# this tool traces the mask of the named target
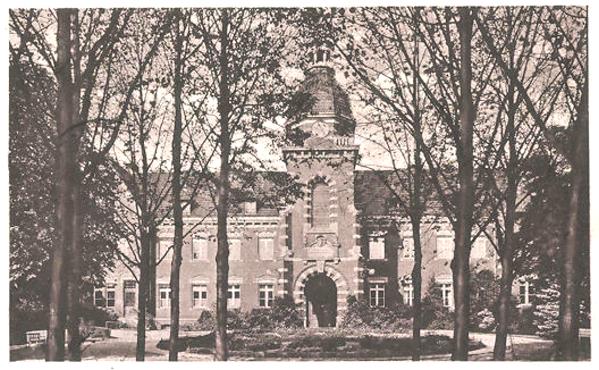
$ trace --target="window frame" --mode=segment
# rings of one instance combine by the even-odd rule
[[[535,295],[532,292],[533,285],[530,281],[526,280],[522,280],[518,281],[518,299],[519,305],[530,305],[531,303],[531,297]],[[524,293],[522,293],[522,288],[524,288]],[[524,298],[524,301],[521,299]]]
[[[402,292],[403,304],[411,306],[413,306],[414,294],[414,286],[412,282],[408,282],[410,283],[405,283],[402,287]]]
[[[274,284],[270,283],[260,283],[258,286],[258,302],[260,308],[272,308],[274,303]],[[264,292],[264,297],[263,295]]]
[[[228,238],[229,248],[229,256],[228,260],[231,262],[232,261],[239,262],[237,261],[242,261],[242,239],[238,237],[230,237],[232,238]],[[233,256],[234,255],[230,252],[233,250],[234,244],[238,251],[237,256],[239,258],[232,258]]]
[[[386,283],[379,282],[369,283],[369,303],[370,307],[386,307]],[[373,295],[374,292],[374,297]]]
[[[369,250],[369,260],[385,260],[387,256],[386,255],[386,250],[385,235],[377,234],[373,234],[375,235],[370,235],[368,240],[369,246],[368,244]],[[381,257],[377,254],[372,254],[375,246],[380,247],[382,252],[380,255]]]
[[[455,240],[453,236],[447,235],[438,235],[437,238],[435,259],[452,260],[455,249]],[[441,245],[440,240],[445,240],[449,241],[448,245],[451,247],[447,249],[447,244],[443,244],[443,251],[440,247]]]
[[[193,235],[192,240],[191,257],[192,261],[209,261],[208,254],[208,244],[209,238],[201,235]],[[196,247],[201,248],[196,252]],[[196,258],[196,254],[198,255]]]
[[[275,245],[274,241],[274,237],[268,236],[259,236],[258,239],[258,259],[261,261],[271,261],[275,260],[274,245]],[[264,257],[261,252],[262,252],[263,242],[269,242],[270,244],[270,250],[268,258],[262,258]]]
[[[402,243],[402,253],[401,255],[403,260],[414,260],[415,256],[414,241],[413,236],[407,236],[403,238]],[[409,241],[411,241],[411,243],[405,244]]]
[[[450,282],[440,282],[442,283],[438,283],[440,287],[442,295],[442,303],[443,307],[447,307],[449,308],[454,307],[453,298],[453,284]]]
[[[238,283],[228,284],[227,295],[227,306],[231,308],[236,309],[241,307],[241,284]]]
[[[156,258],[159,262],[162,258],[162,262],[164,261],[168,261],[172,260],[173,252],[172,244],[173,246],[173,244],[171,240],[163,239],[164,240],[159,240],[158,244],[158,252]],[[164,248],[164,250],[163,251],[163,246],[168,244],[168,247]],[[169,251],[165,253],[164,253],[167,249]]]
[[[105,290],[104,288],[98,288],[94,289],[94,306],[99,307],[106,307],[106,303]],[[99,293],[101,297],[96,297],[98,296],[98,292]],[[98,302],[101,302],[101,304],[98,304]]]
[[[192,286],[192,308],[206,308],[208,305],[208,288],[207,284],[201,284],[194,283]],[[198,293],[198,298],[195,297],[195,293]]]
[[[310,220],[310,227],[317,229],[325,229],[330,228],[331,221],[329,216],[330,212],[330,207],[331,203],[330,196],[330,186],[325,179],[320,178],[312,182],[310,192],[310,214],[309,212]],[[322,190],[324,196],[325,204],[319,205],[321,204],[316,205],[315,198],[316,190],[318,188]],[[315,213],[318,208],[320,213],[321,212],[320,208],[324,208],[322,219],[322,220],[320,214]],[[319,223],[316,223],[317,217],[319,222]],[[320,221],[322,221],[321,225]]]
[[[171,291],[170,285],[168,284],[159,284],[158,289],[158,303],[159,303],[158,307],[161,308],[170,308],[172,296]],[[162,295],[163,291],[167,293],[167,297],[163,299]]]

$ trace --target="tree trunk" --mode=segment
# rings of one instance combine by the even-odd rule
[[[228,64],[228,38],[229,16],[227,9],[223,9],[221,17],[220,42],[221,43],[219,66],[220,73],[218,107],[221,133],[219,139],[221,149],[220,168],[217,201],[217,234],[218,242],[216,259],[217,269],[217,293],[215,349],[215,360],[225,362],[228,358],[228,352],[226,334],[228,281],[228,264],[229,248],[227,236],[227,223],[230,185],[229,181],[231,140],[229,131],[230,97],[228,82],[229,69]]]
[[[70,65],[71,27],[71,10],[60,8],[57,12],[58,23],[57,42],[57,61],[56,70],[58,86],[57,129],[58,134],[56,163],[57,169],[57,198],[58,242],[53,250],[49,310],[49,319],[46,360],[51,361],[64,361],[66,307],[65,306],[67,283],[67,278],[65,269],[66,255],[73,235],[71,230],[72,224],[73,208],[71,195],[73,186],[73,170],[76,163],[72,144],[74,133],[71,129],[72,123],[72,97],[71,93],[72,85]]]
[[[148,228],[149,247],[148,254],[147,282],[146,301],[146,312],[154,318],[156,315],[156,303],[157,299],[156,292],[156,267],[157,255],[156,257],[158,241],[157,234],[157,227],[152,223]]]
[[[179,318],[180,310],[179,295],[180,273],[183,236],[183,220],[181,200],[181,151],[182,129],[182,116],[181,111],[182,99],[182,85],[183,83],[181,74],[182,40],[181,30],[178,26],[175,47],[175,66],[174,87],[175,115],[172,144],[173,171],[172,186],[173,209],[174,225],[173,256],[171,263],[171,268],[170,287],[172,296],[171,301],[170,333],[169,342],[169,361],[177,361],[178,357],[178,350],[177,346],[179,330]],[[180,25],[180,20],[178,20],[176,25]]]
[[[571,177],[572,185],[571,189],[566,242],[562,254],[562,279],[560,299],[559,332],[557,354],[559,359],[564,360],[575,361],[579,360],[579,317],[580,303],[578,293],[578,286],[580,282],[580,275],[578,271],[578,255],[589,247],[589,177],[588,114],[588,78],[586,78],[581,97],[581,102],[578,108],[578,115],[573,128],[574,140]]]
[[[414,264],[412,272],[413,296],[413,320],[412,335],[413,339],[412,350],[412,361],[420,361],[421,351],[422,304],[421,300],[422,292],[422,254],[421,231],[421,220],[423,212],[422,187],[422,178],[423,166],[421,158],[421,144],[419,140],[415,140],[414,147],[414,157],[413,188],[411,194],[411,208],[410,215],[414,247]],[[421,136],[421,119],[418,93],[419,51],[417,34],[415,31],[414,36],[414,65],[416,69],[413,74],[413,82],[414,90],[413,94],[414,108],[414,131]],[[414,9],[414,29],[417,30],[419,25],[419,8]]]
[[[154,263],[153,261],[149,261],[149,256],[150,240],[151,240],[145,231],[146,227],[142,227],[141,242],[141,250],[139,272],[138,303],[137,332],[136,355],[136,361],[144,361],[145,357],[146,315],[146,298],[148,286],[148,268],[150,263]],[[147,217],[145,214],[141,217]]]
[[[507,182],[505,208],[505,217],[504,234],[499,246],[502,270],[500,284],[500,293],[498,299],[498,314],[493,359],[500,361],[505,360],[507,336],[510,323],[511,300],[512,294],[514,253],[515,245],[514,228],[516,216],[516,204],[518,177],[518,159],[515,123],[515,116],[517,108],[514,101],[514,86],[511,82],[508,91],[508,117],[506,127],[506,131],[508,136],[509,156],[507,167]]]
[[[81,183],[82,179],[78,163],[75,163],[73,170],[73,187],[71,198],[73,208],[72,231],[72,239],[69,245],[69,271],[70,276],[68,284],[68,296],[67,300],[68,308],[67,322],[68,338],[68,356],[70,361],[81,361],[81,351],[82,337],[80,331],[80,324],[81,318],[80,305],[81,297],[80,293],[81,277],[82,229],[83,225],[81,203]],[[83,127],[80,124],[80,85],[79,32],[78,10],[74,10],[71,14],[73,33],[72,39],[73,67],[75,84],[72,90],[72,124],[76,127],[74,130],[74,156],[79,153],[78,147],[82,134]]]
[[[460,143],[458,147],[458,163],[459,189],[457,209],[457,225],[454,256],[452,263],[455,310],[454,333],[454,350],[452,354],[452,360],[464,361],[468,360],[468,331],[470,302],[469,291],[470,278],[469,261],[471,245],[471,235],[474,193],[473,176],[473,128],[475,117],[471,89],[472,70],[471,65],[471,42],[472,36],[473,10],[469,8],[459,8],[460,19],[458,26],[460,41]]]
[[[422,269],[422,254],[420,226],[420,218],[412,220],[412,224],[414,248],[414,264],[412,272],[413,294],[413,319],[412,336],[413,340],[412,349],[412,361],[420,361],[421,351],[421,347],[422,305],[421,301],[422,281],[421,273]]]
[[[81,361],[81,346],[83,339],[80,332],[80,321],[81,316],[80,305],[81,264],[81,241],[82,237],[81,233],[82,229],[81,199],[81,187],[78,181],[74,184],[72,196],[73,213],[72,239],[70,244],[69,257],[69,269],[70,277],[68,285],[68,296],[67,300],[68,306],[68,318],[67,327],[69,340],[68,341],[68,353],[69,361]],[[79,179],[79,171],[75,171],[77,172],[76,178]]]

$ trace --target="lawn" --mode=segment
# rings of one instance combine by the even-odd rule
[[[326,330],[300,330],[272,332],[232,332],[229,336],[229,344],[231,360],[245,361],[262,360],[409,360],[411,353],[411,339],[408,335],[396,334],[367,333],[335,329]],[[84,343],[82,354],[84,360],[110,360],[115,361],[135,359],[135,330],[114,330],[112,338],[94,343]],[[212,361],[214,342],[214,334],[183,332],[179,342],[180,359],[184,361]],[[507,359],[525,361],[552,360],[554,355],[554,347],[552,342],[534,338],[519,337],[514,344],[515,351],[508,350]],[[422,334],[423,360],[448,360],[451,349],[451,339],[447,333],[431,332]],[[151,361],[163,361],[168,359],[167,342],[168,330],[148,331],[146,347],[146,360]],[[493,334],[472,333],[470,344],[470,359],[481,361],[492,359],[492,344]],[[33,360],[44,360],[44,345],[32,347],[19,346],[10,350],[10,361]],[[590,354],[583,350],[583,358],[588,359]]]

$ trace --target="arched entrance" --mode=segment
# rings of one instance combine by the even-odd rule
[[[304,289],[306,316],[306,327],[336,327],[337,305],[337,287],[334,281],[324,273],[318,273],[309,277],[305,285]]]

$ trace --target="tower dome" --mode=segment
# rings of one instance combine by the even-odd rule
[[[330,60],[330,50],[323,48],[319,48],[307,55],[312,65],[305,71],[305,78],[294,98],[292,103],[291,126],[311,135],[312,124],[316,121],[321,123],[326,121],[331,124],[330,134],[337,136],[353,137],[355,126],[355,121],[352,113],[348,95],[344,89],[340,86],[335,77],[335,71]]]

